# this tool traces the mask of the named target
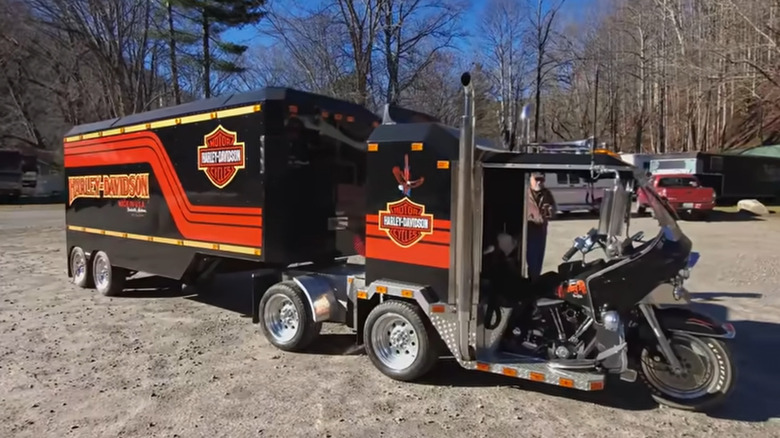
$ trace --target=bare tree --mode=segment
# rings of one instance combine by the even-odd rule
[[[493,87],[493,95],[499,106],[498,128],[501,134],[502,140],[507,147],[513,148],[522,133],[520,123],[520,107],[526,99],[526,92],[530,81],[525,80],[530,72],[529,67],[531,63],[530,52],[523,42],[527,29],[521,26],[525,23],[524,17],[529,11],[521,4],[512,0],[491,0],[486,7],[487,12],[481,21],[479,40],[487,75]]]
[[[419,78],[421,73],[436,60],[437,55],[442,51],[451,48],[453,40],[463,36],[463,32],[459,26],[458,19],[465,5],[461,2],[438,0],[384,0],[379,3],[381,10],[380,14],[379,51],[382,55],[386,72],[379,77],[385,77],[384,97],[387,103],[397,104],[404,91]]]
[[[556,66],[556,59],[550,56],[551,46],[554,42],[556,18],[565,0],[535,0],[535,6],[529,18],[530,24],[527,40],[529,45],[532,49],[535,59],[535,98],[534,137],[535,141],[539,142],[539,131],[542,90],[551,72]]]

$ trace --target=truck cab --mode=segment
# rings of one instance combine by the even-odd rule
[[[714,207],[716,199],[716,193],[712,188],[703,186],[696,176],[687,173],[671,174],[653,174],[651,178],[652,187],[679,213],[686,213],[699,218],[705,218]],[[637,211],[641,216],[645,213],[649,202],[641,192],[637,198]]]

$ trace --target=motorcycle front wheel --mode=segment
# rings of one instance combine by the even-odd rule
[[[671,333],[668,338],[672,349],[682,366],[682,373],[675,374],[664,357],[654,345],[653,348],[644,347],[640,354],[640,377],[650,390],[653,398],[657,403],[684,410],[699,411],[713,410],[723,404],[733,389],[736,379],[736,368],[729,348],[723,341],[714,338],[693,336],[685,333]]]

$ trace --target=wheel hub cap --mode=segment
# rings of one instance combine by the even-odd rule
[[[263,318],[267,329],[271,336],[280,342],[284,343],[288,342],[294,338],[298,332],[300,321],[300,316],[293,302],[286,296],[280,294],[270,297],[263,310]]]
[[[85,273],[86,267],[86,262],[82,254],[76,252],[73,257],[73,268],[74,276],[81,277]]]
[[[97,279],[98,283],[102,286],[106,284],[108,280],[109,276],[108,264],[104,258],[98,259],[96,268],[97,274]]]
[[[415,361],[419,352],[419,337],[411,322],[401,315],[394,313],[388,313],[379,317],[372,328],[372,349],[377,358],[386,366],[395,370],[402,370],[411,366]]]

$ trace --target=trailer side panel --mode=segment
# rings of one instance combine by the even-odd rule
[[[76,244],[88,251],[101,249],[108,252],[116,266],[177,278],[181,277],[196,253],[262,260],[263,235],[262,212],[264,197],[263,180],[259,171],[258,149],[264,125],[259,105],[240,109],[230,109],[215,113],[165,120],[66,139],[64,150],[68,195],[66,213],[69,249]]]

